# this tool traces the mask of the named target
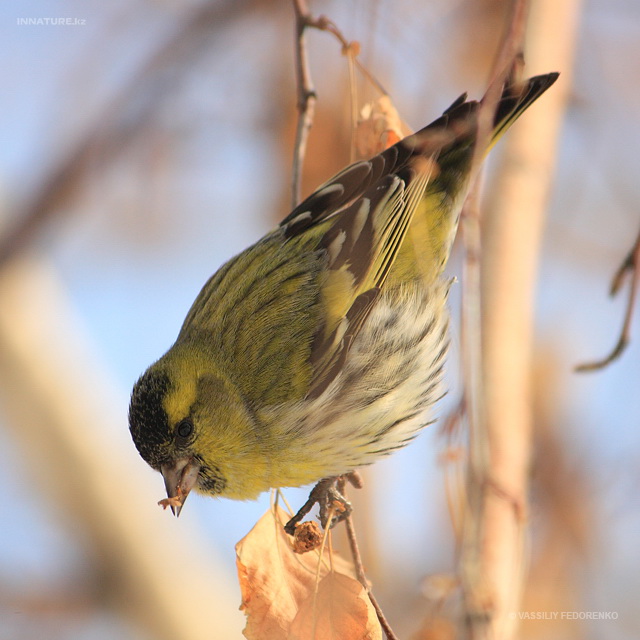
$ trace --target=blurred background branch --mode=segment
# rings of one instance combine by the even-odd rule
[[[193,529],[168,525],[166,515],[145,509],[151,486],[161,495],[160,489],[142,469],[133,451],[124,454],[123,444],[128,444],[123,417],[113,409],[121,405],[91,346],[49,264],[26,255],[0,272],[0,401],[13,436],[28,460],[31,479],[37,481],[54,509],[75,533],[83,536],[105,582],[111,585],[109,597],[117,608],[157,638],[211,639],[211,619],[216,619],[216,629],[223,638],[236,636],[243,618],[237,611],[237,599],[230,587],[233,579],[216,563]]]
[[[145,123],[173,91],[178,89],[183,72],[209,47],[216,36],[249,12],[268,9],[271,0],[228,0],[220,2],[207,2],[187,9],[164,39],[159,39],[154,48],[119,86],[84,132],[79,133],[75,142],[62,151],[62,157],[56,159],[39,186],[15,216],[15,225],[0,236],[0,265],[24,248],[48,219],[62,210],[86,176],[86,170],[97,156],[103,164],[113,163],[113,156],[122,153],[125,146],[131,143],[144,128]]]
[[[614,275],[610,289],[610,296],[616,295],[622,287],[628,276],[628,299],[622,327],[619,337],[611,353],[601,360],[578,365],[575,371],[582,372],[593,371],[604,368],[620,357],[631,341],[631,327],[636,307],[637,292],[640,287],[640,233],[639,233],[630,251]]]
[[[501,436],[493,430],[487,409],[485,349],[482,316],[483,303],[482,272],[483,245],[481,231],[482,218],[480,204],[480,170],[491,133],[497,105],[507,78],[518,78],[521,69],[529,4],[526,0],[517,0],[511,4],[511,10],[478,115],[477,134],[478,140],[473,160],[474,181],[463,209],[461,224],[464,243],[464,265],[462,289],[461,326],[461,347],[463,379],[463,405],[468,429],[468,446],[466,476],[466,500],[462,520],[459,570],[464,602],[463,624],[466,637],[477,639],[500,637],[495,632],[504,615],[499,602],[502,583],[489,575],[493,560],[488,562],[485,552],[485,542],[491,516],[486,509],[487,495],[491,488],[492,469],[495,463],[495,440]]]
[[[526,573],[525,539],[527,534],[528,494],[532,430],[532,400],[531,377],[534,343],[535,295],[544,221],[556,163],[559,134],[565,111],[575,48],[575,40],[581,5],[578,1],[564,3],[560,9],[554,1],[534,0],[528,18],[525,51],[526,75],[562,68],[561,84],[551,97],[525,117],[506,139],[491,189],[491,196],[484,209],[482,237],[482,342],[483,348],[482,405],[486,427],[487,465],[479,476],[482,505],[479,517],[479,555],[477,573],[480,581],[475,592],[475,609],[469,612],[470,637],[504,639],[515,637],[517,627],[520,595]]]

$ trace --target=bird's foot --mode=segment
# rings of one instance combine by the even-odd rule
[[[307,501],[299,510],[286,524],[284,528],[287,533],[293,536],[297,525],[311,510],[315,504],[319,504],[319,517],[323,529],[331,528],[348,517],[352,511],[352,506],[344,495],[345,480],[348,479],[357,489],[362,486],[361,479],[357,472],[351,472],[342,476],[330,477],[320,480],[312,490]]]

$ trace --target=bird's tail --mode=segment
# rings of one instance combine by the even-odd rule
[[[506,81],[496,105],[493,124],[494,125],[487,151],[494,145],[527,108],[551,86],[552,86],[560,75],[556,72],[532,77],[523,81],[516,81],[510,78]],[[423,129],[425,133],[430,134],[441,129],[449,128],[453,140],[475,131],[477,113],[479,108],[488,98],[488,93],[479,101],[469,101],[465,92],[445,110],[441,117]],[[456,126],[456,123],[467,123],[467,129],[463,126]]]
[[[422,200],[413,217],[409,231],[409,240],[403,243],[395,264],[393,277],[399,281],[406,280],[418,267],[424,279],[428,281],[438,276],[444,268],[457,228],[461,209],[472,178],[472,169],[477,141],[479,111],[487,95],[480,101],[467,100],[467,95],[463,94],[435,121],[398,145],[409,145],[411,155],[406,164],[422,155],[434,159],[437,164],[437,169],[425,190]],[[496,104],[491,136],[483,151],[483,157],[526,109],[556,81],[559,73],[550,73],[519,81],[508,79]]]
[[[506,83],[497,106],[494,118],[494,127],[489,148],[491,148],[528,107],[550,87],[560,75],[556,72],[532,77],[522,83]]]

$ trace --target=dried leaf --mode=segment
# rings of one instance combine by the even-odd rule
[[[355,144],[357,153],[360,157],[367,158],[377,154],[411,133],[411,132],[402,121],[389,96],[384,94],[377,101],[365,105],[361,111],[355,134]]]
[[[302,605],[290,628],[289,640],[374,640],[382,638],[381,628],[371,603],[363,587],[358,581],[343,574],[333,572],[325,576],[320,582],[315,600],[312,596]]]
[[[364,589],[353,577],[353,567],[334,553],[332,560],[334,572],[330,571],[329,553],[326,549],[321,559],[318,551],[300,555],[293,553],[292,538],[283,531],[283,523],[289,518],[280,510],[267,512],[244,538],[236,545],[237,565],[242,597],[242,608],[248,619],[243,635],[250,640],[330,640],[334,638],[368,640],[375,640],[382,637],[374,610]],[[316,614],[316,635],[312,635],[314,610]],[[316,573],[320,562],[320,583],[316,586]]]

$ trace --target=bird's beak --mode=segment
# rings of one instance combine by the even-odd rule
[[[197,482],[200,466],[192,457],[187,458],[180,458],[176,460],[171,464],[167,464],[161,465],[161,472],[164,479],[168,498],[175,499],[175,503],[170,503],[172,513],[177,517],[180,513],[188,495]]]

